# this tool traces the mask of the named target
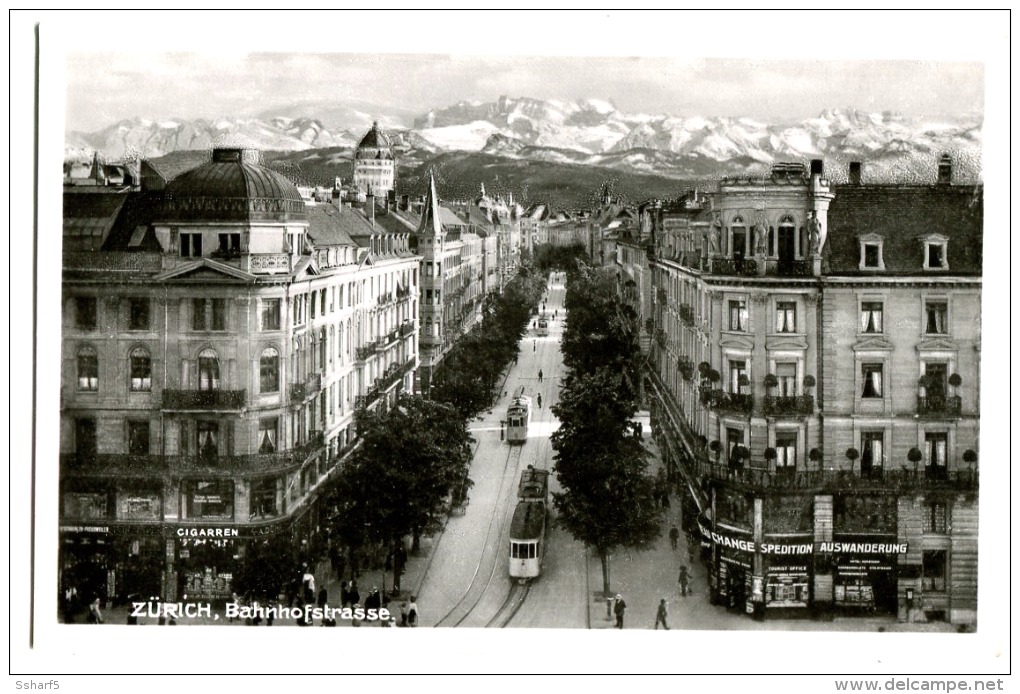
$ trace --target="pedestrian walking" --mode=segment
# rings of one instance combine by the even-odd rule
[[[322,608],[326,607],[328,602],[328,590],[324,587],[319,590],[316,602],[317,607]]]
[[[87,619],[87,623],[92,624],[103,624],[103,618],[100,607],[101,603],[100,598],[96,597],[90,604]]]
[[[401,620],[400,625],[402,627],[408,627],[409,606],[409,602],[406,600],[401,602],[400,609]]]
[[[614,612],[616,619],[615,628],[622,629],[624,628],[624,616],[627,605],[620,594],[617,594],[615,598]]]
[[[315,578],[307,564],[304,564],[301,582],[302,590],[301,597],[303,604],[310,604],[314,602],[316,594],[315,587]]]
[[[675,550],[678,548],[678,542],[680,533],[678,529],[675,525],[671,527],[669,533],[669,537],[672,549]]]
[[[678,580],[680,587],[681,595],[686,596],[688,592],[689,578],[688,567],[685,565],[681,565]]]
[[[538,379],[541,383],[543,380],[543,371],[540,369],[538,372]]]
[[[352,581],[351,588],[349,596],[350,603],[355,606],[360,604],[360,595],[356,581]]]
[[[416,627],[418,623],[418,609],[416,603],[416,596],[412,595],[408,604],[408,616],[407,618],[409,627]]]
[[[535,340],[533,340],[533,352],[535,352],[537,348],[537,341]]]
[[[537,394],[537,400],[538,408],[541,409],[542,407],[542,398],[541,394]]]
[[[665,598],[661,598],[657,611],[654,629],[657,630],[660,622],[665,630],[670,630],[667,622],[668,612],[667,602]]]
[[[381,607],[381,597],[378,588],[374,587],[365,601],[365,607],[366,611],[370,610],[374,610],[378,611]]]

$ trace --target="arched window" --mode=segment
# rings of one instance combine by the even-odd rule
[[[77,357],[78,390],[85,391],[94,391],[98,389],[98,357],[96,349],[90,346],[86,346],[79,349]]]
[[[732,219],[730,238],[730,255],[735,258],[742,259],[747,255],[747,230],[742,217],[737,216]]]
[[[216,353],[210,349],[206,349],[199,353],[198,361],[199,381],[199,390],[207,391],[210,390],[218,390],[220,385],[220,375],[218,359]]]
[[[274,348],[270,347],[262,351],[260,358],[260,393],[274,393],[279,392],[279,352]]]
[[[131,352],[129,357],[130,381],[130,387],[131,391],[151,391],[151,360],[149,352],[143,347],[136,347]]]
[[[774,246],[770,238],[770,249],[774,249],[774,254],[777,255],[781,263],[790,263],[799,255],[803,254],[803,249],[798,253],[797,245],[798,247],[796,228],[794,220],[791,215],[785,215],[779,222],[776,242]]]

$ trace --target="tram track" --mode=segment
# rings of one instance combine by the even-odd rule
[[[514,583],[500,607],[490,620],[486,623],[486,628],[506,628],[516,615],[526,600],[530,591],[531,586],[530,582],[526,584]]]
[[[502,555],[500,551],[503,546],[502,539],[507,522],[508,514],[513,508],[513,504],[507,504],[501,515],[499,511],[509,479],[511,490],[516,477],[524,446],[512,446],[508,452],[497,496],[497,500],[487,526],[485,541],[482,554],[468,587],[451,609],[436,622],[435,627],[449,626],[456,627],[463,623],[470,615],[487,592],[500,565],[499,559]],[[487,575],[481,569],[486,563],[486,550],[493,548],[491,554],[492,566]],[[484,582],[480,581],[479,572],[484,578]],[[501,517],[498,527],[496,521]],[[509,470],[513,470],[511,474],[507,474]]]

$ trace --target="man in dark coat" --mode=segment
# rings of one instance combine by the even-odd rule
[[[616,619],[615,627],[622,630],[624,626],[624,616],[627,605],[620,594],[617,594],[615,598],[614,612]]]

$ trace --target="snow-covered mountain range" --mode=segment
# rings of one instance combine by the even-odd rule
[[[130,149],[152,157],[180,149],[206,149],[225,137],[242,138],[265,150],[298,150],[354,147],[374,119],[399,143],[420,153],[452,151],[479,152],[528,161],[584,164],[683,178],[763,169],[773,162],[826,158],[828,171],[845,170],[844,161],[863,160],[871,180],[917,175],[927,178],[941,152],[951,152],[959,163],[957,180],[980,180],[981,117],[965,116],[937,121],[912,119],[893,113],[870,113],[852,109],[831,109],[799,122],[767,123],[748,118],[654,115],[621,112],[610,101],[591,99],[568,101],[503,97],[493,102],[464,101],[417,116],[408,129],[406,112],[387,117],[369,116],[369,111],[330,104],[307,103],[263,113],[260,118],[154,121],[138,118],[118,123],[96,133],[69,133],[66,144],[70,156],[98,149],[113,160]]]

